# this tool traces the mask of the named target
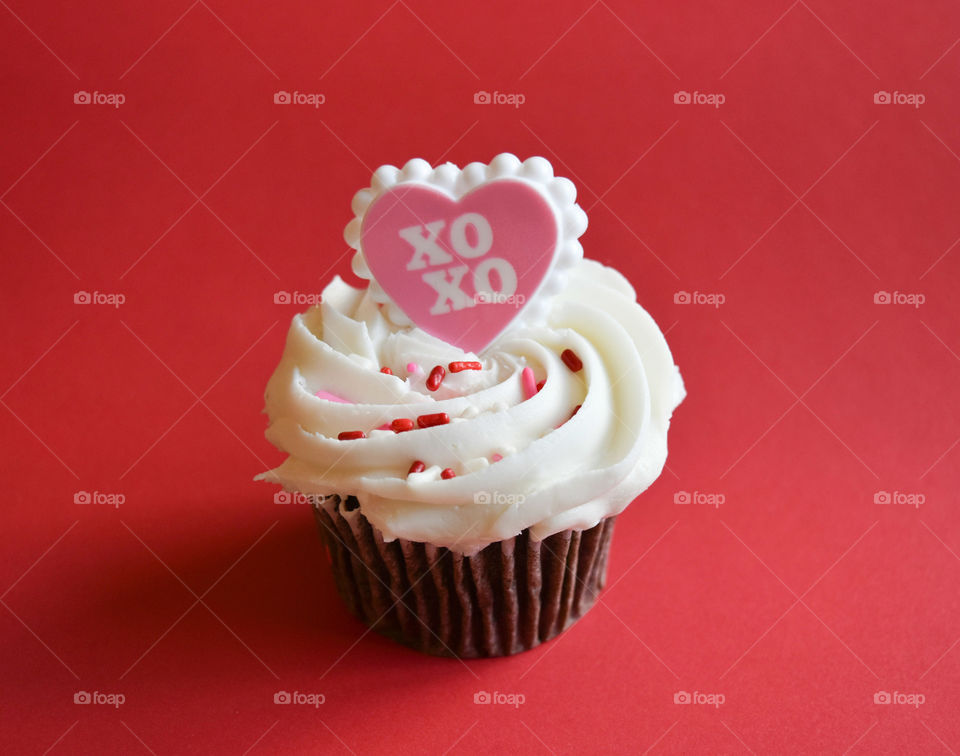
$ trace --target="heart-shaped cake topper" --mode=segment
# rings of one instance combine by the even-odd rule
[[[585,213],[575,202],[576,191],[569,179],[554,177],[550,162],[537,156],[523,162],[507,153],[499,155],[488,165],[473,163],[461,170],[449,162],[434,169],[425,160],[410,160],[402,170],[386,165],[375,171],[370,187],[355,194],[353,204],[355,217],[345,229],[345,239],[357,251],[353,263],[354,273],[369,280],[372,297],[386,306],[388,317],[399,325],[412,325],[466,351],[480,353],[515,323],[534,324],[546,317],[546,300],[564,287],[566,271],[583,257],[578,238],[588,225]]]

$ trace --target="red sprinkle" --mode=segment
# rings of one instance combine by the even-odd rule
[[[538,392],[543,389],[544,385],[545,385],[546,379],[544,379],[536,384],[537,393]]]
[[[398,433],[412,430],[414,427],[414,420],[407,418],[397,418],[390,423],[390,427],[394,432]]]
[[[578,404],[573,410],[571,417],[577,413],[581,407],[583,405]]]
[[[448,367],[451,373],[457,373],[466,370],[482,370],[482,364],[477,361],[456,361],[448,363]]]
[[[426,468],[425,463],[419,460],[415,460],[412,464],[408,472],[408,475],[415,473],[423,472]]]
[[[424,428],[447,424],[450,422],[448,414],[441,412],[442,413],[437,413],[422,415],[417,417],[417,424],[419,428]]]
[[[353,440],[367,437],[363,431],[356,430],[354,431],[344,431],[338,434],[338,440]]]
[[[380,369],[380,372],[389,375],[393,375],[392,371],[389,367],[385,366]]]
[[[436,365],[431,371],[426,381],[426,387],[431,391],[436,391],[441,384],[446,374],[445,369],[440,365]]]
[[[561,359],[570,370],[574,372],[582,370],[583,364],[579,357],[570,349],[565,349],[561,354]]]
[[[450,479],[456,477],[456,473],[450,468],[445,468],[441,473],[441,479]]]

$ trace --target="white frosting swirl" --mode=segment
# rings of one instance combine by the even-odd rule
[[[619,272],[587,259],[571,271],[571,285],[549,302],[546,324],[505,332],[484,354],[483,369],[448,374],[436,392],[426,389],[425,378],[434,365],[478,358],[417,329],[393,325],[365,290],[355,289],[336,277],[324,291],[322,304],[293,318],[283,357],[266,389],[267,439],[290,456],[278,468],[257,477],[303,493],[355,495],[362,513],[389,541],[399,537],[445,547],[468,554],[529,529],[538,540],[568,528],[585,529],[622,510],[660,475],[667,455],[667,433],[672,412],[686,393],[661,330],[637,301],[634,290]],[[376,428],[395,419],[439,412],[448,413],[450,424],[400,433]],[[527,400],[521,384],[521,371],[528,365],[545,386]],[[570,348],[584,365],[575,373],[560,358]],[[367,438],[340,441],[339,432],[361,430]],[[427,470],[407,475],[414,460],[424,461]],[[405,367],[413,361],[423,372],[409,376]],[[444,468],[455,470],[455,478],[440,478]],[[391,367],[394,376],[380,372],[381,366]],[[316,392],[347,400],[339,403]]]

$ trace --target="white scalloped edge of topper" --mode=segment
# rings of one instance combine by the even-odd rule
[[[361,246],[361,232],[363,216],[375,199],[394,186],[404,183],[418,183],[438,188],[457,200],[481,184],[491,180],[509,178],[523,180],[538,190],[554,211],[558,224],[558,249],[540,285],[512,323],[497,338],[518,325],[539,322],[545,319],[548,301],[565,287],[568,273],[583,257],[583,248],[578,240],[587,228],[588,220],[585,212],[576,202],[576,187],[568,178],[554,176],[552,164],[544,157],[531,157],[523,161],[510,153],[500,153],[488,164],[473,162],[460,169],[450,161],[433,168],[425,159],[411,159],[400,169],[392,165],[381,166],[373,174],[370,186],[355,193],[351,206],[355,216],[344,229],[344,240],[356,251],[352,260],[352,270],[358,277],[368,280],[371,297],[383,305],[389,319],[399,326],[410,326],[415,324],[391,299],[374,278],[364,258]]]

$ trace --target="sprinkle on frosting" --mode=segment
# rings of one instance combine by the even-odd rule
[[[561,358],[565,365],[573,372],[577,372],[581,370],[583,366],[582,361],[574,351],[568,348],[561,353]]]
[[[362,431],[356,430],[351,431],[343,431],[338,434],[338,440],[353,440],[357,439],[366,438],[366,434]]]
[[[451,373],[458,373],[465,370],[482,370],[482,364],[478,361],[455,361],[448,364],[448,368]]]
[[[419,374],[421,371],[420,365],[415,362],[408,362],[406,366],[407,373],[413,375]]]
[[[423,472],[426,468],[425,463],[419,460],[415,460],[411,465],[408,472],[408,475]]]
[[[440,365],[436,365],[431,371],[426,381],[426,387],[431,391],[436,391],[442,383],[446,373],[445,369]]]
[[[456,474],[454,470],[450,468],[445,468],[441,473],[441,479],[450,479],[456,477]]]
[[[397,418],[392,421],[389,426],[394,432],[398,433],[412,430],[414,427],[414,420],[407,418]]]
[[[419,428],[426,428],[450,423],[450,419],[447,413],[441,412],[422,415],[417,417],[417,424]]]
[[[391,369],[387,366],[382,366],[379,372],[389,375],[393,375],[393,373]]]
[[[534,374],[532,368],[528,367],[524,367],[521,373],[521,380],[524,393],[526,399],[529,399],[537,393],[537,388]]]

